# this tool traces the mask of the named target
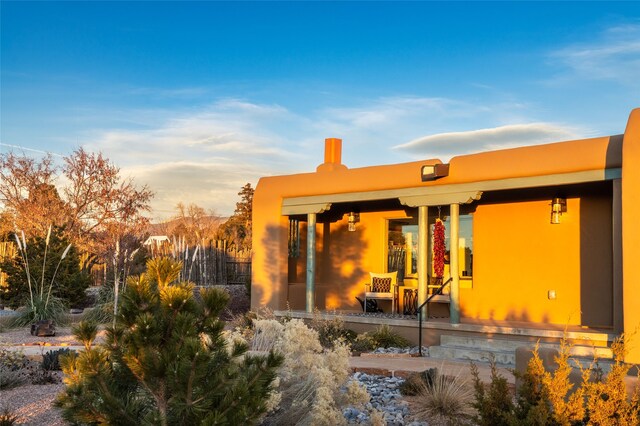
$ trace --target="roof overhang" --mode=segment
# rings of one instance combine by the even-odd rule
[[[391,199],[399,199],[402,204],[413,207],[446,205],[456,203],[463,204],[478,200],[484,191],[492,191],[576,184],[617,179],[621,179],[621,168],[582,171],[569,173],[480,181],[470,183],[435,185],[406,188],[329,194],[299,197],[284,197],[282,204],[282,215],[295,215],[313,213],[321,213],[329,209],[333,203],[349,203]]]

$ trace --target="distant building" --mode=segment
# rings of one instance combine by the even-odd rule
[[[160,246],[164,243],[170,243],[170,240],[168,236],[164,235],[153,235],[148,238],[144,243],[145,246],[149,246],[153,245],[156,246]]]

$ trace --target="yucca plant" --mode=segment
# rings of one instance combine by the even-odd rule
[[[79,267],[73,259],[62,262],[72,254],[77,257],[70,243],[64,246],[65,242],[59,238],[50,225],[45,239],[39,239],[27,240],[23,231],[15,231],[14,236],[19,256],[14,259],[14,265],[3,263],[3,267],[9,275],[10,301],[15,307],[26,300],[26,307],[14,321],[14,325],[21,326],[40,320],[49,319],[59,322],[64,319],[65,305],[61,297],[73,302],[81,298],[84,290],[89,282],[89,277],[79,271]],[[57,279],[59,272],[62,273],[64,283],[60,283]]]
[[[10,409],[5,407],[0,414],[0,426],[11,426],[17,424],[18,424],[19,417],[13,413]]]
[[[387,324],[381,325],[372,332],[369,333],[375,343],[376,347],[387,348],[391,347],[404,348],[411,346],[411,343],[405,338],[396,332],[391,329]]]

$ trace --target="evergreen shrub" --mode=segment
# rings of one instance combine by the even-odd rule
[[[63,418],[72,423],[135,425],[143,424],[172,425],[254,424],[263,415],[276,373],[276,369],[282,362],[282,357],[272,352],[263,356],[247,355],[248,345],[238,342],[228,345],[222,334],[225,323],[218,318],[228,302],[228,293],[214,288],[202,290],[198,301],[193,297],[193,283],[176,281],[180,263],[166,258],[148,260],[146,273],[128,279],[115,327],[107,327],[106,344],[97,346],[93,344],[98,328],[83,322],[75,330],[75,335],[87,348],[81,353],[62,356],[60,360],[65,377],[66,388],[57,398],[55,405],[62,409]]]

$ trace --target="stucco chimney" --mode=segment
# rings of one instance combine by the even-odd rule
[[[342,140],[338,138],[325,138],[325,148],[324,163],[342,164],[341,163]]]
[[[317,171],[329,171],[341,169],[343,170],[347,167],[341,164],[342,143],[342,139],[338,138],[325,138],[325,144],[324,163],[317,167]]]

